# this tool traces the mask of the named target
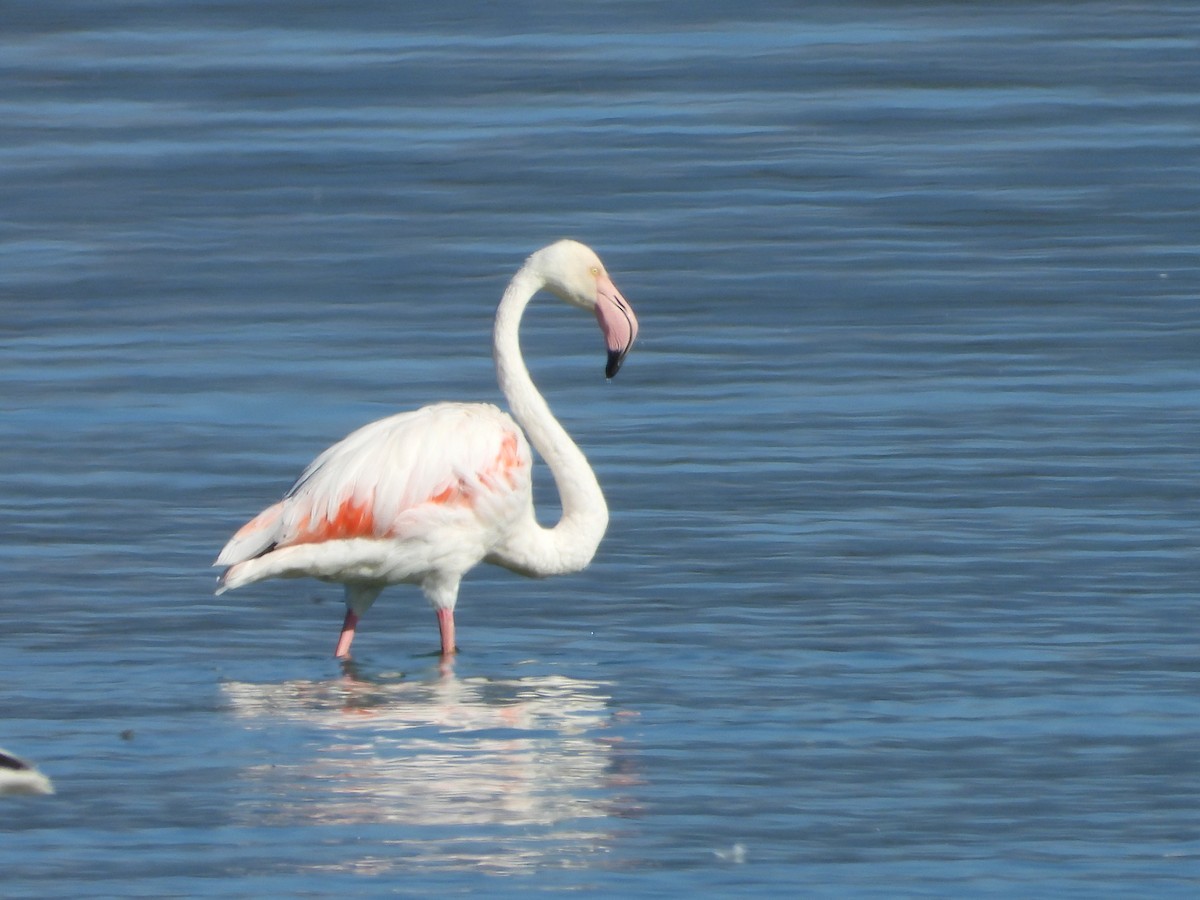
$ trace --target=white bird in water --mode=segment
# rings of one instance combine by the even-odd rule
[[[544,287],[572,305],[595,314],[607,345],[607,378],[615,375],[638,332],[637,318],[590,247],[564,239],[533,253],[512,279],[498,305],[492,340],[498,381],[512,416],[487,403],[441,403],[371,422],[317,456],[281,500],[244,525],[223,548],[214,565],[226,566],[217,593],[272,577],[311,577],[344,584],[347,611],[334,655],[348,658],[358,621],[388,584],[419,584],[438,615],[443,657],[455,652],[454,612],[461,576],[482,560],[531,577],[576,572],[588,566],[606,530],[609,512],[593,470],[535,387],[520,352],[518,332],[522,314],[533,296]],[[530,442],[549,465],[561,498],[562,516],[553,528],[538,524],[533,507]]]
[[[50,780],[35,767],[29,763],[3,750],[0,750],[0,795],[37,795],[54,794],[54,789]]]

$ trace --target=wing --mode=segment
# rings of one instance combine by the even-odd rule
[[[530,495],[532,455],[524,435],[510,417],[491,405],[446,403],[385,418],[364,426],[322,453],[304,471],[282,500],[239,529],[218,557],[216,565],[232,565],[282,547],[355,538],[409,538],[417,520],[435,518],[486,527],[501,524],[493,520],[522,507],[513,498]]]

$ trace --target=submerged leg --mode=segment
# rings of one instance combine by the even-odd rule
[[[455,641],[455,629],[453,609],[439,608],[437,612],[441,639],[441,650],[443,657],[451,656],[456,652]]]
[[[351,644],[354,638],[357,624],[359,618],[352,609],[347,609],[343,624],[335,650],[334,657],[339,658],[348,658]]]
[[[428,578],[421,586],[437,615],[441,641],[441,651],[443,659],[456,653],[454,613],[460,581],[460,574],[449,574]]]
[[[359,618],[368,610],[382,590],[383,587],[354,585],[346,584],[345,589],[345,599],[347,610],[334,654],[336,658],[348,658],[350,654],[350,646],[354,639]]]

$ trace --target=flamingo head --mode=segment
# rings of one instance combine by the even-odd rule
[[[634,312],[613,283],[596,253],[584,244],[570,240],[561,240],[533,254],[530,261],[543,279],[545,287],[570,304],[594,313],[604,336],[608,354],[605,377],[611,378],[616,374],[637,335],[638,325]]]

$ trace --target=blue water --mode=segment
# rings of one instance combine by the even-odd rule
[[[392,5],[19,2],[6,5],[0,56],[0,556],[4,614],[0,746],[32,759],[56,782],[55,797],[1,799],[0,884],[4,896],[279,896],[581,893],[606,896],[1194,896],[1200,877],[1200,528],[1200,23],[1191,3],[664,3]],[[595,324],[551,299],[530,310],[522,340],[534,376],[597,470],[613,511],[610,532],[587,572],[535,583],[485,566],[465,580],[458,609],[460,654],[450,672],[438,667],[436,621],[417,590],[393,587],[364,620],[349,670],[329,657],[341,618],[340,589],[315,582],[271,582],[214,598],[211,560],[235,527],[276,498],[318,451],[368,420],[439,399],[499,401],[490,362],[490,316],[507,279],[529,252],[565,234],[595,246],[642,321],[638,346],[610,385]],[[556,496],[543,470],[537,500],[550,520]]]

